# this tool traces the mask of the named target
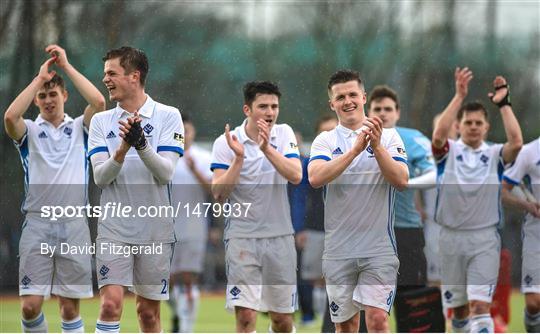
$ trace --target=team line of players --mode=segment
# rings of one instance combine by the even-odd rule
[[[48,220],[39,216],[42,205],[85,205],[88,159],[90,160],[96,185],[101,188],[100,203],[122,202],[131,206],[168,205],[172,202],[204,203],[208,193],[221,202],[253,204],[245,216],[227,218],[224,233],[227,276],[227,307],[235,311],[237,332],[254,332],[257,310],[270,313],[270,332],[295,332],[292,315],[296,307],[296,254],[286,184],[299,184],[303,176],[297,143],[292,128],[277,122],[281,93],[275,84],[265,81],[248,82],[244,87],[244,122],[233,130],[226,124],[224,133],[215,141],[211,155],[193,145],[194,126],[175,108],[157,102],[144,92],[149,61],[143,51],[129,47],[110,50],[104,58],[104,83],[116,107],[105,112],[105,100],[98,90],[68,62],[65,50],[54,44],[44,50],[51,55],[41,67],[38,75],[11,104],[4,117],[7,132],[19,150],[25,175],[25,218],[19,247],[20,259],[19,275],[22,306],[22,327],[25,332],[46,332],[48,324],[41,310],[44,297],[52,293],[59,297],[63,332],[84,332],[78,299],[92,297],[91,260],[88,256],[39,256],[40,243],[90,244],[90,236],[86,218]],[[328,81],[329,106],[336,114],[340,124],[319,134],[313,142],[307,172],[310,184],[316,188],[325,186],[325,230],[322,273],[325,278],[331,316],[338,332],[357,332],[360,309],[366,312],[366,324],[369,331],[389,331],[388,315],[395,296],[399,265],[394,227],[395,193],[426,180],[408,177],[436,171],[438,188],[435,219],[440,226],[441,279],[445,306],[454,309],[453,330],[458,331],[494,331],[489,309],[497,279],[500,244],[497,228],[500,218],[498,187],[504,170],[503,195],[508,202],[529,211],[525,225],[523,274],[527,279],[522,291],[527,294],[526,329],[540,332],[539,205],[514,196],[508,191],[528,174],[537,203],[538,199],[540,140],[522,147],[521,131],[511,108],[508,85],[503,77],[496,77],[490,99],[499,107],[508,142],[490,145],[484,141],[489,127],[486,108],[478,103],[464,103],[472,73],[468,68],[455,70],[456,93],[435,126],[432,143],[436,165],[415,171],[395,124],[400,115],[397,100],[392,94],[368,98],[358,72],[340,69]],[[101,303],[96,332],[119,332],[126,286],[135,293],[140,331],[161,332],[160,301],[169,299],[170,283],[175,307],[183,319],[184,331],[191,331],[199,293],[192,273],[201,272],[205,243],[193,235],[204,235],[206,226],[195,217],[175,224],[171,217],[136,219],[129,217],[99,220],[97,242],[125,246],[163,243],[162,254],[134,254],[128,257],[96,253],[96,268]],[[62,78],[49,68],[54,64],[64,72],[89,104],[82,116],[72,119],[63,110],[68,96]],[[41,111],[35,122],[22,117],[33,101]],[[460,139],[448,139],[457,119]],[[369,118],[364,114],[368,102]]]

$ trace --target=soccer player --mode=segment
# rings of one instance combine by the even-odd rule
[[[416,191],[413,183],[407,190],[396,193],[395,204],[395,219],[394,232],[395,230],[400,269],[397,284],[397,300],[403,300],[402,293],[423,287],[427,284],[426,261],[423,248],[425,244],[420,214],[416,208],[415,201]],[[412,179],[423,175],[432,181],[432,187],[435,183],[435,168],[431,151],[430,140],[417,130],[403,127],[395,127],[401,116],[401,111],[397,93],[388,86],[375,86],[369,94],[368,107],[368,116],[373,117],[377,116],[382,120],[384,128],[395,128],[403,141],[407,152],[410,183]],[[396,306],[395,313],[397,319],[403,318],[403,310]],[[399,328],[400,322],[398,320],[398,332],[404,332],[408,329]],[[409,319],[411,326],[414,326],[414,320]]]
[[[130,215],[106,213],[101,215],[98,221],[98,233],[96,241],[96,264],[101,303],[96,332],[119,332],[125,287],[131,287],[136,294],[136,308],[141,332],[161,332],[160,315],[160,300],[168,300],[170,264],[175,239],[172,214],[162,213],[151,219],[148,205],[158,207],[170,205],[169,194],[169,184],[172,179],[178,158],[183,154],[184,130],[178,109],[157,102],[145,93],[145,81],[148,71],[148,60],[143,51],[130,47],[109,50],[104,58],[104,83],[108,90],[110,100],[117,102],[116,107],[100,114],[92,120],[89,138],[89,156],[91,160],[96,184],[102,189],[100,203],[103,210],[120,203],[132,210]]]
[[[504,172],[502,194],[503,203],[514,206],[527,212],[522,235],[523,242],[522,259],[522,285],[521,289],[525,296],[526,307],[524,320],[527,332],[534,333],[540,332],[540,203],[540,137],[532,142],[524,145],[517,158],[514,165]],[[522,199],[512,194],[511,191],[514,186],[519,186],[524,178],[528,178],[532,197]]]
[[[503,168],[514,161],[522,145],[522,137],[519,125],[513,113],[509,99],[509,90],[504,78],[498,75],[493,82],[495,93],[488,93],[491,100],[499,107],[507,138],[507,143],[488,145],[484,140],[489,128],[487,109],[480,103],[476,102],[462,104],[468,92],[468,85],[474,74],[467,68],[455,68],[455,95],[444,111],[434,130],[432,140],[433,152],[437,163],[438,179],[438,191],[435,221],[442,226],[440,234],[440,249],[442,269],[442,287],[443,303],[449,308],[453,309],[452,325],[454,332],[493,332],[494,326],[489,312],[498,276],[500,252],[500,237],[496,228],[500,221],[499,194],[500,180]],[[457,119],[459,123],[460,139],[456,141],[447,139],[453,122]]]
[[[172,295],[170,299],[172,302],[176,325],[180,332],[185,333],[193,332],[194,325],[199,304],[200,291],[198,285],[198,276],[203,270],[204,261],[207,244],[209,215],[205,209],[210,205],[209,198],[211,191],[211,183],[212,173],[210,169],[211,159],[211,153],[204,149],[194,144],[196,130],[191,120],[187,115],[183,113],[182,118],[185,131],[185,138],[184,157],[178,161],[172,182],[172,201],[173,207],[180,206],[180,216],[176,217],[175,232],[177,238],[171,268],[171,279]]]
[[[325,278],[332,320],[336,325],[336,332],[357,332],[359,328],[359,310],[364,309],[368,331],[389,331],[388,313],[393,302],[399,264],[393,230],[394,189],[404,190],[408,181],[408,170],[404,145],[395,129],[384,129],[379,117],[367,118],[364,113],[366,95],[361,78],[356,71],[340,70],[331,76],[327,85],[330,106],[339,119],[339,125],[333,130],[321,133],[312,143],[311,160],[308,168],[310,184],[316,188],[326,185],[325,220],[325,235],[323,259],[323,274]]]
[[[244,100],[243,111],[246,117],[243,123],[230,132],[228,123],[225,127],[225,133],[214,141],[212,166],[213,172],[212,191],[216,199],[221,202],[227,200],[232,207],[242,207],[240,214],[227,217],[224,236],[226,253],[227,281],[227,308],[235,310],[237,332],[251,332],[255,330],[257,311],[269,313],[271,320],[270,332],[294,332],[293,313],[296,307],[296,254],[287,191],[287,182],[299,184],[303,175],[296,140],[291,126],[276,123],[279,112],[280,89],[275,84],[265,81],[247,82],[244,88]]]
[[[87,204],[86,189],[88,175],[85,162],[87,129],[94,114],[105,109],[105,99],[95,86],[69,63],[65,50],[57,45],[50,45],[44,50],[52,56],[43,63],[37,76],[15,99],[4,114],[5,129],[19,151],[25,175],[25,200],[21,208],[26,215],[19,246],[19,293],[21,297],[22,319],[22,331],[27,332],[45,332],[49,329],[42,309],[43,299],[51,294],[58,295],[63,332],[84,332],[84,326],[79,314],[79,298],[93,297],[91,277],[91,254],[80,255],[60,254],[60,243],[66,243],[74,247],[90,244],[90,235],[86,218],[74,218],[60,217],[55,221],[39,214],[44,206],[58,205],[64,208],[68,205],[83,207]],[[63,79],[49,68],[54,64],[62,70],[70,79],[79,92],[89,104],[82,115],[74,119],[64,112],[64,105],[68,98]],[[35,121],[22,118],[32,102],[39,108],[39,115]],[[58,249],[53,253],[42,254],[40,247],[42,243]]]

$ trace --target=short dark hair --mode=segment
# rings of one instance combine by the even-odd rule
[[[44,83],[43,88],[48,89],[52,89],[57,86],[61,88],[63,90],[65,90],[65,83],[63,79],[60,75],[56,74],[55,74],[52,79]]]
[[[139,71],[140,75],[140,84],[144,87],[147,74],[149,70],[148,58],[145,53],[141,50],[132,47],[124,46],[117,49],[113,49],[108,51],[104,57],[102,58],[104,62],[111,59],[120,58],[120,64],[124,69],[126,73],[130,73],[134,71]]]
[[[336,113],[326,113],[322,115],[317,119],[315,127],[315,132],[317,132],[319,131],[319,127],[324,123],[331,120],[338,120],[336,115],[334,114]]]
[[[362,80],[360,76],[359,72],[353,70],[347,69],[341,69],[343,70],[339,70],[330,76],[327,87],[328,89],[329,94],[330,92],[332,87],[337,84],[341,83],[345,83],[351,81],[357,81],[360,87],[364,88]]]
[[[394,101],[396,105],[396,109],[399,109],[399,101],[397,93],[391,88],[389,86],[385,85],[378,85],[373,88],[369,94],[368,104],[368,108],[370,108],[373,101],[378,101],[384,98],[389,98]]]
[[[245,84],[243,88],[244,104],[251,106],[251,105],[256,98],[257,94],[262,94],[275,95],[279,98],[281,97],[281,93],[278,86],[274,83],[269,81],[253,81]]]
[[[482,103],[478,101],[473,101],[475,102],[469,102],[463,105],[462,106],[458,112],[457,117],[457,121],[461,121],[465,113],[474,112],[482,112],[487,122],[488,120],[488,114],[487,110]]]

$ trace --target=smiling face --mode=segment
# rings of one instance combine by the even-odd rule
[[[66,101],[68,96],[67,92],[61,86],[57,85],[53,85],[52,87],[43,87],[39,90],[34,99],[35,105],[39,108],[41,117],[46,120],[52,123],[56,120],[64,117],[64,104]]]
[[[333,85],[330,90],[330,97],[329,104],[331,109],[336,112],[340,124],[348,128],[355,130],[361,127],[363,121],[365,116],[364,113],[364,106],[366,102],[366,94],[364,90],[357,81],[350,81],[343,83],[338,83]]]
[[[400,110],[398,109],[394,100],[388,97],[384,97],[379,99],[371,101],[368,114],[369,114],[369,117],[378,116],[383,122],[383,128],[391,128],[395,127],[400,117]]]
[[[248,119],[248,124],[255,127],[259,119],[263,120],[267,123],[270,128],[275,124],[279,114],[279,97],[275,95],[271,94],[257,94],[253,102],[249,105],[244,105],[243,108],[244,113]]]
[[[105,61],[103,82],[108,90],[110,100],[116,102],[120,102],[124,101],[132,96],[134,91],[140,84],[139,79],[140,73],[137,71],[132,71],[126,74],[126,70],[120,65],[120,58],[113,58]]]

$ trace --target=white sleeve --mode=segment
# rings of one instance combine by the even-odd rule
[[[169,151],[178,153],[182,157],[184,153],[184,128],[180,113],[177,108],[172,108],[169,112],[163,123],[163,129],[162,129],[156,150],[158,153],[164,151]]]
[[[230,148],[227,143],[225,136],[222,135],[216,139],[213,146],[212,153],[211,165],[210,167],[211,171],[218,169],[228,169],[234,159],[234,152]]]
[[[514,163],[511,167],[504,171],[503,178],[507,183],[514,185],[519,185],[524,177],[528,171],[528,162],[533,160],[528,158],[528,147],[525,145],[519,153]]]
[[[159,184],[168,184],[172,180],[177,162],[180,156],[177,151],[173,150],[163,150],[159,153],[155,152],[148,144],[144,150],[136,150],[139,156],[145,165],[156,179]]]
[[[299,158],[300,156],[298,147],[296,139],[296,137],[293,130],[289,125],[285,124],[283,126],[284,129],[283,134],[285,138],[284,138],[283,142],[282,142],[284,146],[282,149],[283,155],[288,158]]]
[[[104,133],[102,129],[102,125],[99,117],[93,117],[90,124],[90,128],[88,142],[88,160],[95,154],[99,152],[106,152],[110,155],[107,145]]]
[[[394,160],[403,162],[407,164],[407,157],[404,144],[399,134],[395,128],[390,129],[383,129],[383,134],[385,130],[389,132],[389,137],[388,141],[385,146],[386,149]]]
[[[107,152],[96,152],[90,157],[93,169],[94,181],[98,187],[103,188],[112,183],[119,173],[122,167],[122,164],[117,162],[111,155],[110,158]]]
[[[317,159],[322,159],[328,161],[332,159],[332,149],[328,142],[327,135],[328,137],[328,132],[323,132],[316,137],[313,142],[311,146],[310,157],[310,162]]]

